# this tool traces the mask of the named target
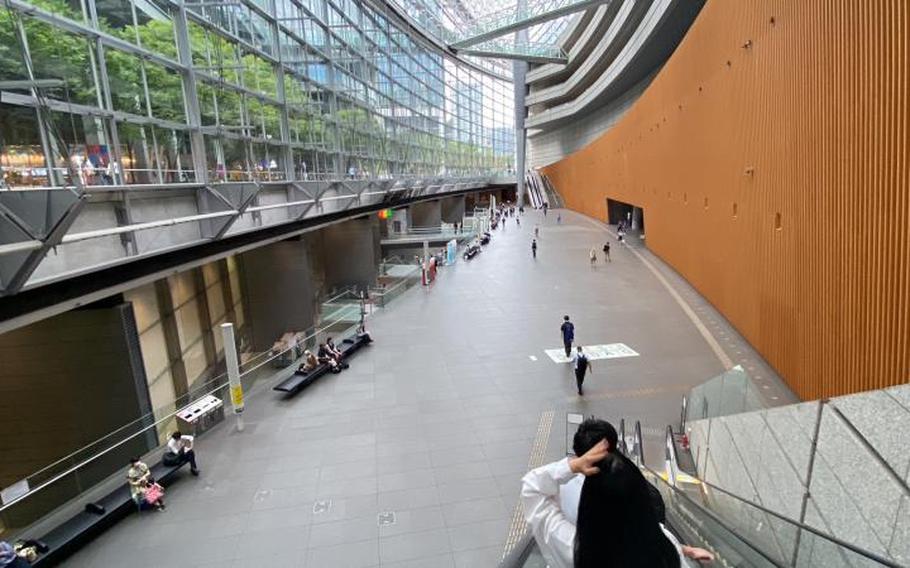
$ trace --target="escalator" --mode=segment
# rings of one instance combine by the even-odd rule
[[[664,501],[668,528],[678,536],[682,543],[707,549],[716,556],[710,566],[730,568],[803,567],[845,568],[882,566],[900,568],[900,565],[827,534],[815,528],[784,517],[768,509],[701,481],[689,473],[684,460],[678,459],[677,438],[668,426],[665,449],[666,471],[660,474],[645,465],[640,424],[636,421],[632,432],[626,434],[625,421],[620,421],[618,448],[640,467],[646,479],[658,489]],[[529,532],[516,544],[500,564],[500,568],[546,568],[547,564]],[[738,511],[734,518],[720,516],[719,511]],[[690,560],[690,566],[700,565]]]

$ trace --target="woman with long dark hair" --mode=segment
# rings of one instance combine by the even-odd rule
[[[584,482],[579,503],[574,550],[574,568],[604,568],[611,567],[634,568],[679,568],[681,564],[681,547],[662,527],[658,522],[647,486],[647,482],[636,465],[619,453],[609,453],[597,465],[599,473],[587,476]]]
[[[615,430],[611,441],[606,438],[596,443],[581,456],[566,458],[537,468],[527,473],[522,480],[521,500],[525,518],[550,568],[680,568],[688,565],[683,558],[706,562],[713,561],[713,554],[703,549],[681,545],[659,521],[656,504],[649,490],[649,485],[635,464],[615,450]]]

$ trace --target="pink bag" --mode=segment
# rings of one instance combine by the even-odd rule
[[[164,492],[163,487],[156,483],[150,485],[145,492],[145,499],[149,504],[154,505],[160,499],[164,496]]]

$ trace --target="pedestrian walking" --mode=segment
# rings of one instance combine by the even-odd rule
[[[583,352],[582,346],[578,346],[576,354],[573,361],[578,395],[583,397],[583,385],[584,379],[588,370],[592,370],[592,366],[586,355]]]
[[[603,247],[603,251],[605,259],[609,262],[611,262],[610,251],[610,245],[607,241],[607,243],[605,243]]]
[[[567,358],[571,357],[571,350],[574,339],[574,324],[570,322],[570,317],[565,314],[564,320],[561,326],[561,332],[563,340],[565,352]]]
[[[596,264],[597,259],[596,254],[596,250],[593,246],[590,250],[590,262],[592,266]]]
[[[558,214],[557,217],[557,224],[561,224],[561,214]]]
[[[515,218],[517,226],[520,226],[520,217],[518,217],[516,216]]]
[[[536,239],[533,239],[531,244],[532,254],[533,258],[536,259],[537,247],[537,243]]]
[[[536,225],[535,226],[534,232],[535,238],[538,238],[539,236],[539,227],[540,226]]]

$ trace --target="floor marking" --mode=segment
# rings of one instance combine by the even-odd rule
[[[620,343],[606,344],[586,346],[582,346],[583,351],[589,360],[608,359],[630,357],[636,357],[640,354],[621,342]],[[543,351],[556,363],[568,363],[573,361],[573,359],[565,356],[565,349],[555,348],[557,349],[547,349]]]
[[[530,360],[535,361],[537,361],[537,357],[533,355],[529,355]]]
[[[624,247],[637,257],[652,273],[667,290],[680,306],[684,312],[690,319],[706,341],[722,364],[725,369],[730,369],[734,366],[732,361],[723,350],[714,337],[701,320],[688,304],[672,286],[653,264],[631,246]],[[615,233],[607,229],[600,223],[581,214],[582,219],[600,228],[615,237]],[[711,319],[712,324],[716,321]]]
[[[528,470],[541,466],[545,457],[555,412],[551,409],[541,414],[537,431],[531,450],[528,463]],[[510,554],[514,547],[527,531],[527,524],[525,520],[521,503],[519,498],[514,509],[507,538],[502,556],[503,559]]]

